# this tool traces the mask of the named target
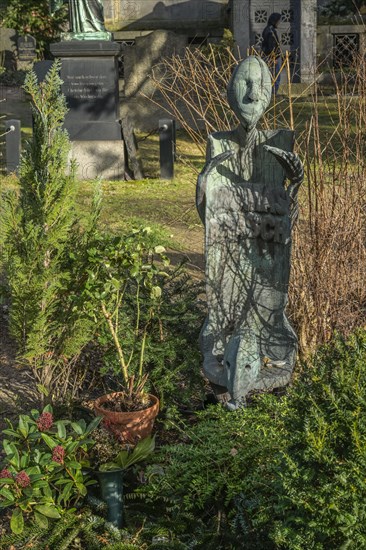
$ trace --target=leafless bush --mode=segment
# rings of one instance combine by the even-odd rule
[[[306,182],[303,189],[301,222],[297,226],[294,237],[290,299],[290,306],[292,317],[298,329],[302,351],[306,352],[322,342],[326,342],[335,330],[345,333],[365,323],[366,287],[365,212],[366,196],[365,133],[366,101],[365,60],[361,57],[356,59],[352,70],[344,69],[333,75],[335,96],[331,98],[320,97],[315,93],[312,98],[311,115],[305,131],[297,146],[303,157],[306,168]],[[332,120],[332,128],[328,133],[323,130],[321,120]]]
[[[335,329],[345,334],[364,323],[366,302],[365,200],[366,194],[365,140],[366,116],[366,60],[360,56],[355,61],[354,66],[334,73],[334,96],[328,98],[321,95],[317,87],[311,85],[312,93],[310,99],[303,97],[293,98],[289,88],[289,99],[272,103],[262,122],[264,128],[283,127],[298,127],[296,149],[305,164],[305,180],[300,197],[300,221],[295,230],[293,241],[292,272],[289,301],[289,313],[299,334],[301,354],[306,354],[319,344],[328,341]],[[168,111],[181,125],[203,153],[207,134],[215,131],[231,129],[237,122],[227,103],[226,96],[227,83],[237,62],[229,48],[218,49],[210,46],[206,51],[187,49],[183,57],[176,56],[163,61],[163,79],[161,64],[153,80],[158,92],[168,105]],[[306,124],[300,112],[305,100],[307,109]],[[283,71],[289,71],[288,58],[283,65]],[[324,129],[322,121],[330,122],[330,129]],[[300,115],[297,122],[296,111]]]
[[[163,61],[153,69],[151,77],[160,97],[151,100],[160,106],[161,97],[168,107],[169,114],[175,118],[203,153],[205,149],[205,145],[207,134],[221,130],[225,130],[237,123],[237,119],[228,106],[226,96],[227,84],[233,69],[237,62],[229,47],[217,50],[210,46],[205,50],[197,48],[192,50],[186,47],[184,57],[176,55]]]

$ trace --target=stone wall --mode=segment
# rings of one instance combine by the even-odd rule
[[[366,54],[366,27],[363,25],[323,25],[318,27],[317,32],[317,63],[322,73],[329,71],[331,68],[336,67],[338,62],[342,62],[345,65],[352,62],[355,52],[364,55]]]
[[[232,0],[232,27],[236,44],[241,56],[245,57],[249,49],[253,46],[259,51],[261,47],[261,35],[270,14],[274,12],[281,13],[282,17],[278,30],[282,51],[291,51],[292,67],[292,77],[293,81],[308,82],[313,81],[316,51],[317,0]]]
[[[15,70],[17,61],[17,35],[15,30],[6,28],[0,27],[0,53],[3,57],[2,61],[4,66],[8,69]]]
[[[121,112],[122,117],[128,115],[131,119],[134,127],[144,130],[150,130],[158,126],[158,120],[167,116],[164,106],[164,99],[159,97],[149,77],[154,67],[154,71],[158,71],[157,65],[161,59],[168,58],[176,54],[183,54],[187,43],[186,37],[167,30],[157,30],[145,36],[136,37],[134,46],[124,46],[124,87],[122,91]],[[149,100],[148,97],[153,97],[160,107]]]
[[[104,12],[106,28],[112,32],[129,31],[138,31],[162,29],[196,34],[201,32],[205,34],[209,31],[215,33],[215,29],[222,31],[227,24],[228,16],[228,6],[229,0],[166,0],[162,1],[152,0],[104,0]]]

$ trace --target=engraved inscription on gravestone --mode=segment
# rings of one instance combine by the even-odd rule
[[[66,128],[71,123],[76,122],[80,123],[97,122],[101,121],[106,122],[110,122],[118,120],[119,116],[118,109],[118,98],[116,98],[116,75],[114,69],[114,63],[104,58],[100,59],[92,57],[81,60],[77,58],[69,58],[63,59],[62,71],[63,87],[69,109],[65,120]],[[92,132],[99,131],[97,126]],[[118,139],[117,135],[114,139]]]
[[[120,52],[120,47],[117,43],[105,41],[84,40],[75,40],[56,43],[51,46],[51,52],[62,59],[61,78],[63,82],[62,91],[65,95],[69,110],[65,118],[65,126],[72,141],[121,140],[121,124],[120,126],[117,56]]]
[[[67,74],[65,82],[65,87],[68,97],[76,100],[79,99],[85,100],[86,99],[103,99],[110,91],[107,84],[107,79],[106,75],[76,75],[72,77]]]
[[[19,61],[31,61],[35,60],[37,56],[36,49],[36,41],[34,37],[30,35],[24,35],[22,36],[18,36],[17,43],[18,53],[18,57]]]

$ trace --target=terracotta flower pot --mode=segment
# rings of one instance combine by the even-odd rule
[[[102,416],[104,420],[113,424],[113,431],[118,432],[122,440],[134,442],[147,437],[151,434],[155,418],[159,411],[159,401],[157,397],[149,395],[150,400],[152,404],[146,409],[128,412],[116,412],[103,407],[103,404],[109,402],[116,402],[122,393],[120,392],[115,392],[99,397],[94,403],[94,411],[97,416]]]

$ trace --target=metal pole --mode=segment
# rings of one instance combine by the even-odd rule
[[[161,119],[159,122],[160,146],[160,178],[169,180],[174,178],[175,141],[176,143],[175,133],[175,121],[170,119]]]
[[[21,147],[21,120],[12,119],[6,121],[6,169],[7,173],[17,173],[20,165]]]

